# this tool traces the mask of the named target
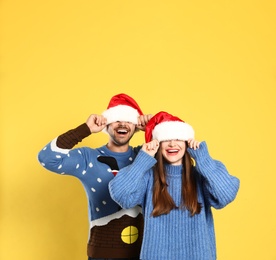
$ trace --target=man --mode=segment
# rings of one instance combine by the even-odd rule
[[[130,140],[136,131],[145,129],[145,126],[151,117],[151,115],[144,115],[135,100],[125,94],[119,94],[112,97],[109,103],[107,110],[100,115],[92,114],[85,123],[59,136],[48,144],[39,152],[38,159],[42,166],[51,171],[61,174],[74,176],[81,181],[86,192],[89,203],[90,234],[87,249],[88,259],[139,259],[143,230],[143,218],[140,206],[127,210],[123,210],[111,198],[108,189],[109,181],[113,179],[118,170],[132,163],[141,147],[132,148],[129,144]],[[101,131],[106,132],[109,136],[109,140],[107,144],[101,147],[94,149],[86,147],[71,149],[78,143],[90,135]]]

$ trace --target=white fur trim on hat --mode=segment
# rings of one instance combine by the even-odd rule
[[[138,122],[138,118],[139,114],[138,111],[130,106],[124,105],[118,105],[113,107],[112,107],[103,112],[102,114],[107,120],[107,124],[108,124],[119,121],[129,122],[135,124],[139,123]]]
[[[152,139],[157,139],[159,142],[169,140],[181,140],[186,141],[191,138],[194,138],[194,131],[191,125],[188,124],[184,122],[176,121],[165,121],[155,126],[155,127],[152,132]]]

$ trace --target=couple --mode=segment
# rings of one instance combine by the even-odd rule
[[[216,259],[216,248],[213,219],[210,207],[222,208],[232,201],[236,196],[239,186],[239,180],[229,174],[222,163],[211,158],[205,142],[200,143],[194,139],[194,132],[191,126],[178,118],[162,111],[153,116],[149,115],[144,115],[134,99],[125,94],[119,94],[112,97],[106,110],[100,115],[91,115],[84,124],[59,136],[43,148],[38,155],[39,162],[48,170],[58,173],[77,177],[83,183],[89,202],[90,233],[87,250],[88,259],[141,259],[146,260],[161,259],[186,259],[193,260]],[[87,136],[101,131],[105,132],[110,136],[107,145],[94,149],[86,147],[72,149]],[[137,130],[144,130],[146,142],[141,146],[133,148],[128,143]]]

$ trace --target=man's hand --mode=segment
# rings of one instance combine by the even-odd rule
[[[136,128],[140,130],[145,131],[145,129],[146,125],[151,118],[152,118],[152,114],[148,114],[146,115],[142,115],[138,117],[138,125],[137,123]]]
[[[106,118],[101,115],[93,114],[91,115],[90,115],[86,122],[92,134],[93,133],[97,133],[103,130],[106,126]]]

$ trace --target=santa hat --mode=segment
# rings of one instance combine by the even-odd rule
[[[116,95],[112,97],[108,105],[107,110],[105,110],[102,114],[107,120],[107,124],[109,124],[118,121],[130,122],[134,124],[138,124],[138,116],[143,114],[139,106],[134,99],[129,96],[125,94],[121,93]]]
[[[181,140],[186,141],[191,138],[194,138],[194,131],[192,127],[177,117],[163,111],[161,111],[151,118],[149,122],[147,123],[145,131],[145,142],[149,142],[154,139],[157,139],[159,142],[169,140]]]

